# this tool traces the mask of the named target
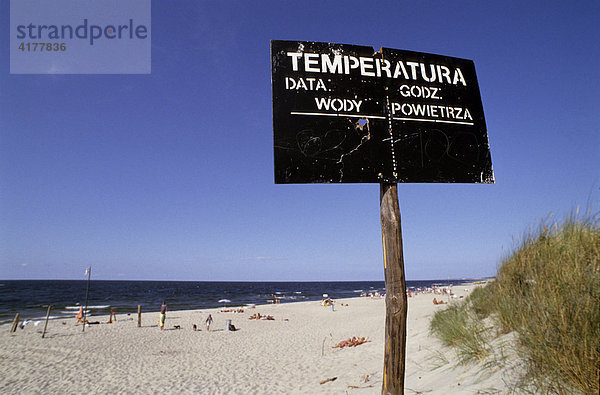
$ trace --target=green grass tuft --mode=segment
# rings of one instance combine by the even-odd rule
[[[431,328],[446,344],[464,349],[466,344],[473,344],[473,338],[482,328],[482,319],[492,315],[499,324],[498,333],[516,332],[529,367],[528,378],[543,392],[567,393],[574,391],[590,394],[598,394],[600,378],[600,229],[595,216],[579,219],[573,215],[560,224],[543,221],[538,228],[524,237],[518,249],[504,260],[498,272],[496,280],[485,287],[474,290],[465,303],[440,312],[432,319]],[[476,341],[485,349],[486,340],[484,336]]]
[[[486,339],[485,330],[482,321],[473,319],[472,313],[466,304],[452,304],[441,314],[435,314],[431,323],[431,330],[438,335],[444,344],[455,347],[461,363],[467,363],[473,360],[482,360],[489,356],[489,345]]]

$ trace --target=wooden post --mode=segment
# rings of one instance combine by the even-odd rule
[[[138,305],[138,327],[141,327],[142,318],[141,313],[141,305]]]
[[[45,323],[42,335],[42,338],[46,337],[45,336],[46,331],[49,317],[52,306],[50,305],[49,305],[47,310],[47,314]]]
[[[91,272],[91,266],[86,269],[86,273],[88,276],[86,291],[86,295],[85,306],[83,312],[83,318],[82,332],[86,331],[85,330],[85,325],[88,321],[87,311],[88,305],[88,300],[90,284]]]
[[[11,333],[15,332],[19,322],[19,317],[20,317],[19,313],[16,313],[11,327],[9,333]]]
[[[382,392],[385,395],[396,395],[404,393],[407,302],[402,243],[400,211],[396,184],[380,184],[380,201],[384,264],[386,295],[385,349]]]

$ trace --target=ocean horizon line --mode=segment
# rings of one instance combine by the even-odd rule
[[[119,279],[91,278],[90,281],[120,281],[124,282],[128,281],[139,282],[194,282],[217,283],[333,283],[356,282],[384,282],[384,279],[350,280],[189,280],[167,279]],[[465,281],[491,279],[495,278],[495,276],[484,276],[480,277],[456,277],[450,278],[446,277],[442,278],[406,279],[407,282],[452,281]],[[48,278],[22,279],[0,279],[0,282],[5,281],[87,281],[86,277],[77,279],[71,278]]]
[[[321,300],[325,296],[335,299],[339,299],[371,293],[381,295],[385,293],[386,285],[384,280],[370,281],[366,280],[356,281],[224,281],[132,280],[91,280],[88,288],[87,279],[65,280],[0,280],[0,322],[11,321],[17,312],[24,318],[37,318],[45,316],[47,308],[51,304],[53,313],[65,318],[75,315],[79,307],[87,305],[93,315],[105,315],[114,310],[117,314],[133,311],[140,304],[145,311],[159,309],[162,302],[167,301],[170,310],[192,310],[219,307],[224,306],[223,299],[230,306],[242,306],[248,304],[284,303]],[[446,279],[428,280],[407,280],[406,284],[407,288],[425,288],[435,286],[461,285],[478,281],[479,279]]]

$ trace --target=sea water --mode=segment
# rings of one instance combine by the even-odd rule
[[[88,316],[108,315],[112,309],[119,315],[124,313],[137,314],[137,306],[141,304],[143,312],[160,311],[160,306],[164,300],[170,311],[243,306],[250,304],[285,303],[289,302],[321,300],[326,293],[332,299],[358,297],[365,292],[385,294],[385,283],[380,281],[336,282],[207,282],[185,281],[121,281],[91,280],[87,304]],[[41,320],[45,318],[48,305],[52,305],[51,319],[75,317],[80,307],[85,305],[87,280],[0,280],[0,324],[4,324],[12,321],[17,312],[21,319]],[[425,288],[437,284],[459,284],[470,280],[443,280],[407,281],[407,287]],[[221,300],[230,300],[230,302],[218,302]]]

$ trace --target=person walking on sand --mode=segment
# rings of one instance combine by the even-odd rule
[[[80,307],[78,312],[76,316],[77,320],[77,324],[81,322],[84,322],[83,313],[83,307]]]
[[[163,330],[164,328],[166,317],[167,305],[165,301],[164,300],[161,306],[159,320],[160,329]]]
[[[212,316],[213,315],[209,314],[206,320],[206,327],[208,332],[210,330],[210,326],[213,320]]]
[[[111,312],[109,317],[109,321],[106,323],[111,323],[116,322],[116,315],[113,309],[111,309]]]

